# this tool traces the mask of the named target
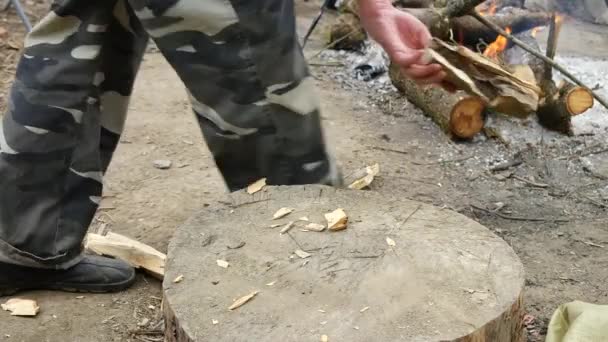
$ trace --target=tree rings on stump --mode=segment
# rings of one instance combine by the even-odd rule
[[[248,195],[244,191],[233,195],[233,204],[206,210],[196,215],[178,229],[170,245],[163,291],[167,341],[263,342],[268,341],[347,341],[351,342],[396,341],[524,342],[522,291],[524,284],[524,271],[520,260],[505,242],[480,224],[458,213],[411,201],[369,191],[339,190],[322,186],[293,186],[289,187],[267,187],[264,192]],[[309,224],[327,225],[325,214],[341,209],[348,215],[347,228],[339,231],[311,231],[304,228]],[[272,220],[273,214],[282,208],[294,208],[293,212],[281,219]],[[281,235],[282,226],[294,224],[290,230]]]
[[[483,129],[484,125],[483,111],[485,106],[481,100],[477,98],[470,97],[461,100],[455,104],[450,115],[450,131],[457,137],[465,139],[469,139],[473,137]]]

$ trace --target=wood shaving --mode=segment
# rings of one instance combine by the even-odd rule
[[[293,228],[295,223],[294,221],[291,221],[283,227],[280,232],[280,234],[284,234],[286,233]]]
[[[396,242],[392,239],[388,237],[386,237],[386,241],[389,246],[394,247],[396,246]]]
[[[254,298],[259,292],[260,291],[255,291],[251,293],[236,300],[228,309],[231,311],[232,311],[242,306]]]
[[[330,213],[325,214],[325,217],[328,223],[328,229],[331,231],[336,231],[343,230],[347,228],[348,218],[346,214],[343,209],[340,208]]]
[[[249,195],[254,194],[260,191],[267,185],[266,183],[267,179],[265,178],[263,178],[255,182],[248,186],[246,190]]]
[[[31,317],[36,316],[39,312],[40,308],[36,301],[28,299],[16,298],[12,298],[5,303],[0,305],[3,310],[11,312],[11,316],[16,316]]]
[[[273,286],[277,283],[276,279],[275,281],[273,281],[269,283],[266,284],[266,286]]]
[[[306,231],[321,232],[325,230],[327,226],[315,223],[310,223],[306,225],[303,230]]]
[[[212,321],[213,326],[214,325],[220,324],[219,323],[219,321],[214,319]]]
[[[365,307],[361,309],[360,312],[361,313],[363,313],[370,309],[370,307]]]
[[[308,258],[312,255],[311,254],[301,250],[296,250],[294,253],[298,256],[303,259]]]
[[[288,215],[294,211],[296,209],[290,208],[285,207],[280,209],[273,215],[273,220],[276,220],[284,217]]]
[[[183,282],[184,276],[185,275],[180,275],[176,277],[173,281],[173,283],[180,283],[182,280]]]
[[[230,264],[230,263],[224,260],[219,259],[217,260],[216,261],[217,265],[220,267],[224,268],[228,268]]]

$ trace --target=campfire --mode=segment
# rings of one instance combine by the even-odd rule
[[[432,1],[410,0],[398,0],[396,4],[422,21],[430,30],[434,38],[432,48],[428,50],[429,57],[436,63],[442,64],[448,75],[447,81],[459,90],[453,94],[437,87],[432,88],[419,86],[402,75],[399,67],[390,65],[389,72],[392,82],[404,95],[449,134],[455,138],[470,139],[482,131],[487,133],[494,129],[486,124],[491,117],[510,117],[520,121],[535,116],[540,124],[548,129],[566,134],[572,134],[571,117],[584,113],[594,105],[594,97],[604,105],[604,101],[553,61],[557,50],[557,43],[564,16],[557,13],[538,12],[511,6],[524,1],[492,1],[472,0],[448,1],[446,7],[432,8]],[[365,33],[358,22],[357,9],[354,1],[345,1],[338,22],[332,27],[330,35],[332,41],[341,44],[340,48],[359,48],[365,39]],[[543,55],[535,38],[539,31],[549,28],[547,51]],[[553,68],[557,68],[571,80],[554,81]]]

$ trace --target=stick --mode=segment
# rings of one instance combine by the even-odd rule
[[[474,11],[475,7],[484,2],[486,0],[452,0],[447,2],[447,6],[441,10],[442,15],[448,18],[450,18],[462,16],[472,11]]]
[[[559,32],[562,26],[556,22],[557,17],[555,13],[553,13],[550,24],[550,28],[548,37],[546,53],[546,57],[552,60],[554,60],[557,49],[557,44],[558,40]],[[550,81],[553,79],[553,74],[552,72],[553,68],[549,65],[545,63],[545,68],[544,73],[543,80]]]
[[[471,15],[485,25],[494,30],[514,43],[551,66],[580,86],[588,90],[598,102],[608,109],[608,102],[587,86],[584,83],[574,76],[563,67],[551,59],[536,51],[520,40],[505,31],[497,25],[489,21],[476,11],[471,11]]]
[[[474,209],[479,210],[486,213],[497,216],[504,219],[518,221],[541,222],[552,222],[561,223],[568,222],[571,220],[565,219],[560,219],[538,218],[520,217],[504,215],[500,213],[489,210],[472,204],[470,206]]]

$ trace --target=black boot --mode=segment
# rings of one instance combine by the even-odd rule
[[[80,263],[66,270],[38,269],[9,264],[0,263],[0,296],[13,294],[21,290],[57,290],[69,292],[83,292],[100,293],[121,291],[131,286],[135,280],[135,270],[128,264],[122,261],[104,257],[87,255]]]

